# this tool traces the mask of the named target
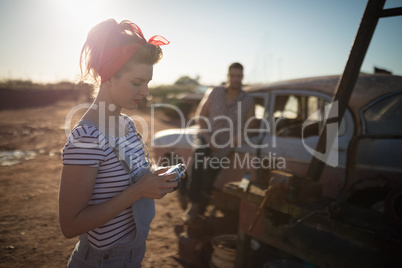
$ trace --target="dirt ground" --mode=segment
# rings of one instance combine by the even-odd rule
[[[58,196],[61,167],[61,150],[66,140],[64,125],[65,118],[72,107],[77,104],[71,101],[64,101],[50,106],[0,111],[0,152],[19,150],[25,152],[31,152],[28,159],[12,165],[0,165],[0,267],[65,267],[72,250],[78,239],[65,239],[60,230],[58,220]],[[147,250],[143,263],[143,267],[184,267],[175,259],[178,255],[178,241],[173,227],[179,223],[182,213],[176,194],[173,193],[156,202],[156,216],[152,223],[147,245]],[[159,114],[155,123],[155,131],[170,128],[175,125]],[[126,113],[130,116],[137,114],[150,123],[150,112],[138,110]],[[150,137],[146,140],[149,146]]]

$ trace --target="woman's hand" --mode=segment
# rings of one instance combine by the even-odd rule
[[[177,175],[176,173],[166,175],[162,175],[168,170],[169,167],[162,167],[164,168],[159,168],[147,174],[138,180],[132,187],[136,187],[142,198],[143,197],[153,199],[159,199],[163,197],[168,193],[172,192],[174,188],[178,186],[178,182],[174,181]]]
[[[172,180],[176,178],[177,174],[161,175],[162,173],[166,172],[168,168],[161,168],[144,176],[137,182],[122,192],[102,203],[92,206],[88,206],[96,180],[97,168],[68,165],[63,167],[60,189],[59,200],[60,225],[63,233],[67,238],[71,238],[100,226],[104,224],[116,216],[122,211],[138,200],[143,197],[154,199],[160,199],[175,188],[179,184]]]

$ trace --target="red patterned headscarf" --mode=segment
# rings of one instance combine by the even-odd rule
[[[156,35],[152,37],[147,41],[146,40],[140,28],[135,24],[131,23],[132,30],[141,38],[141,42],[123,46],[117,47],[105,50],[102,56],[99,72],[98,72],[101,77],[101,83],[108,81],[121,67],[129,60],[142,45],[147,42],[150,43],[157,46],[166,45],[170,43],[167,39],[159,35]]]

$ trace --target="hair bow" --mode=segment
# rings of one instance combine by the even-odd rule
[[[147,42],[140,28],[134,23],[129,23],[132,28],[133,32],[137,34],[141,39],[140,43],[135,43],[124,46],[116,47],[109,49],[105,50],[102,56],[101,62],[101,66],[99,70],[99,74],[101,77],[101,83],[108,81],[121,67],[129,60],[144,43],[149,43],[157,46],[166,45],[170,43],[167,39],[159,35],[152,36]]]

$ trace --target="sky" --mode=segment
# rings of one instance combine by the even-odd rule
[[[0,0],[0,80],[15,79],[30,80],[41,83],[50,83],[62,81],[76,81],[79,77],[79,55],[88,32],[95,24],[110,18],[120,21],[126,19],[136,23],[142,30],[146,38],[159,34],[168,39],[171,43],[163,47],[164,57],[154,68],[154,77],[149,86],[172,84],[182,76],[199,77],[199,82],[204,85],[218,85],[226,80],[227,68],[233,62],[241,62],[244,66],[244,84],[264,83],[296,78],[325,75],[342,74],[368,0],[207,0],[200,1],[182,0],[27,0]],[[362,72],[374,73],[374,66],[392,71],[393,74],[402,75],[402,16],[380,19],[361,69]],[[386,0],[385,8],[402,7],[402,0]]]

